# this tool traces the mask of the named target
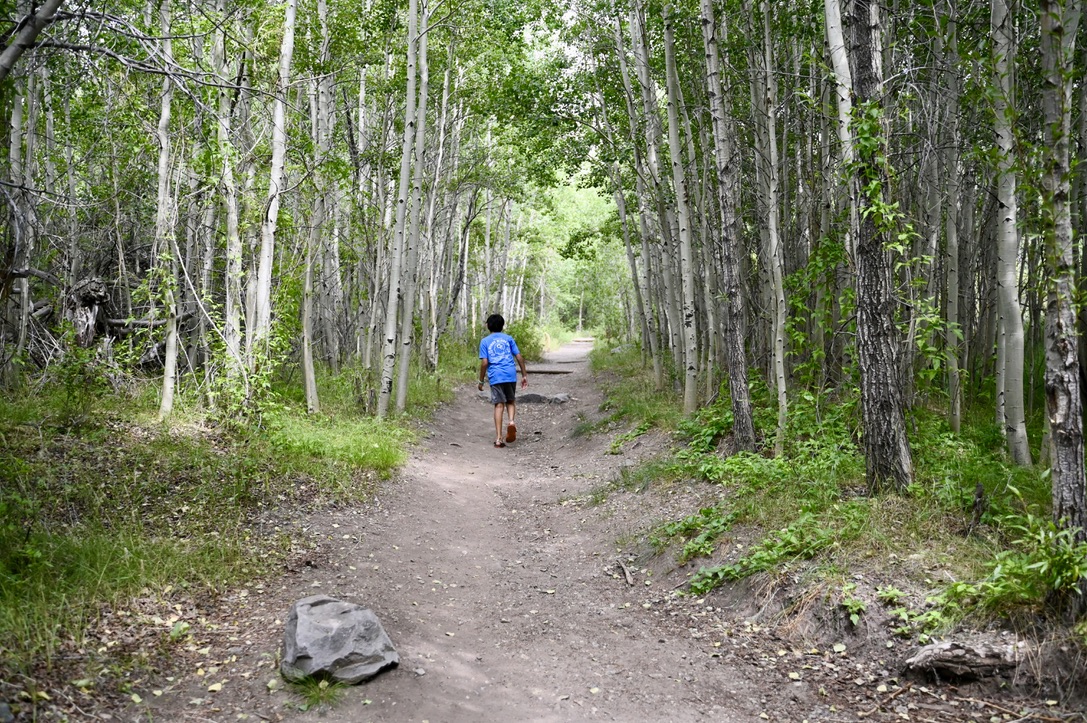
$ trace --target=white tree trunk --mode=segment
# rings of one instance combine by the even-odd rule
[[[239,211],[236,184],[234,174],[235,157],[232,134],[231,102],[229,85],[234,81],[227,71],[225,55],[225,41],[229,28],[226,24],[226,0],[217,0],[217,10],[224,25],[215,35],[213,50],[213,62],[220,87],[218,91],[217,120],[217,135],[218,149],[221,160],[221,191],[225,223],[224,316],[223,338],[226,351],[226,373],[229,380],[245,379],[243,372],[244,368],[241,351],[241,326],[243,275],[242,257],[243,251],[239,228]],[[246,388],[245,397],[249,394]]]
[[[1076,34],[1080,20],[1081,4],[1080,0],[1041,0],[1043,63],[1045,78],[1043,97],[1046,126],[1047,172],[1043,180],[1047,210],[1045,228],[1048,287],[1046,314],[1046,384],[1047,416],[1052,432],[1052,516],[1056,524],[1072,531],[1077,541],[1087,541],[1087,475],[1084,458],[1083,407],[1077,339],[1076,269],[1070,196],[1071,186],[1071,118]],[[1079,580],[1076,594],[1065,593],[1056,602],[1069,623],[1081,616],[1087,607],[1087,576]]]
[[[157,204],[154,241],[159,255],[167,257],[168,271],[163,275],[165,312],[167,321],[162,394],[158,416],[161,421],[172,412],[177,375],[178,337],[177,298],[178,260],[176,256],[176,248],[171,239],[173,232],[170,222],[171,195],[169,182],[170,166],[170,142],[169,131],[173,90],[173,82],[167,76],[163,81],[157,137],[159,147],[157,197]],[[160,9],[160,26],[162,34],[162,53],[167,63],[172,60],[172,43],[170,39],[171,13],[170,0],[163,0]]]
[[[407,84],[405,117],[393,244],[390,263],[388,295],[386,304],[383,337],[382,364],[376,417],[380,419],[387,415],[391,398],[396,357],[397,323],[402,291],[402,270],[412,165],[412,157],[416,120],[416,68],[418,43],[419,39],[417,34],[418,0],[410,0],[408,12],[407,55]]]
[[[396,396],[396,410],[401,413],[406,409],[410,372],[410,362],[414,344],[414,318],[418,270],[418,260],[422,239],[420,233],[420,222],[423,203],[423,182],[425,159],[425,141],[427,98],[429,90],[428,45],[428,0],[420,0],[420,20],[418,52],[419,95],[414,145],[415,161],[407,252],[405,257],[403,305],[400,326],[400,337],[401,341]]]
[[[957,36],[957,5],[953,1],[947,23],[948,42],[945,65],[949,68],[946,74],[945,103],[953,111],[948,113],[943,157],[946,193],[946,211],[945,226],[946,252],[945,265],[947,295],[945,345],[947,349],[949,404],[949,423],[953,431],[958,433],[961,427],[962,399],[960,368],[959,269],[959,248],[958,229],[961,176],[959,152],[960,137],[958,121],[959,91]]]
[[[646,37],[640,0],[635,0],[630,17],[631,24],[632,46],[642,102],[646,148],[646,165],[660,233],[660,261],[658,268],[660,276],[662,301],[660,305],[664,312],[665,322],[664,336],[669,340],[669,348],[676,368],[683,366],[684,345],[681,334],[681,314],[674,276],[673,240],[679,235],[675,230],[672,210],[666,199],[671,195],[662,176],[660,165],[660,146],[663,133],[658,107],[657,90],[650,70],[648,41]]]
[[[991,0],[991,23],[996,92],[994,98],[995,126],[998,160],[997,200],[998,204],[998,266],[997,277],[999,313],[1003,330],[1004,355],[1003,416],[1009,453],[1014,461],[1021,466],[1030,466],[1032,462],[1026,433],[1023,372],[1024,362],[1024,334],[1019,299],[1018,277],[1016,271],[1019,245],[1018,240],[1015,156],[1013,129],[1014,104],[1011,72],[1014,66],[1014,17],[1006,0]]]
[[[315,414],[319,412],[319,401],[316,380],[312,347],[313,343],[313,289],[314,263],[312,241],[306,243],[302,314],[302,352],[303,382],[308,414]]]
[[[267,355],[271,329],[271,284],[277,226],[285,173],[287,131],[286,126],[286,106],[293,53],[297,0],[286,0],[285,14],[276,85],[273,95],[274,101],[271,135],[271,147],[272,151],[268,194],[261,224],[260,244],[254,293],[254,322],[251,329],[246,329],[249,336],[247,347],[250,354],[248,365],[250,371],[256,370],[259,360]]]
[[[678,88],[679,80],[676,65],[672,19],[672,9],[669,4],[664,10],[666,73],[669,145],[679,227],[680,265],[682,292],[682,315],[684,358],[684,413],[691,414],[698,408],[698,362],[695,311],[695,278],[691,222],[687,181],[684,170],[680,141]]]
[[[735,451],[754,451],[755,439],[745,349],[745,323],[736,223],[739,184],[738,159],[735,155],[733,141],[734,135],[724,93],[716,25],[712,0],[701,0],[701,22],[706,53],[707,83],[714,143],[714,158],[717,176],[717,199],[720,215],[722,255],[721,266],[725,307],[723,316],[725,339],[723,346],[728,371],[734,421],[733,430]]]
[[[639,211],[639,225],[642,263],[639,276],[633,280],[639,287],[639,294],[644,304],[644,324],[648,335],[644,343],[648,345],[652,363],[654,384],[658,391],[662,389],[664,376],[660,348],[660,335],[650,297],[649,276],[652,256],[649,249],[652,207],[645,181],[646,171],[638,140],[635,120],[638,116],[626,56],[621,21],[617,16],[614,27],[615,45],[626,104],[627,114],[630,119],[630,140],[634,154],[635,185]]]

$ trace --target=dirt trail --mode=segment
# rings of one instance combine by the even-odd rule
[[[614,579],[615,533],[581,506],[563,503],[609,479],[621,457],[604,455],[609,439],[571,439],[571,431],[581,418],[595,414],[601,400],[587,369],[588,342],[571,344],[529,369],[529,392],[572,395],[566,404],[520,404],[518,411],[519,440],[504,449],[493,448],[490,402],[471,387],[461,388],[454,403],[438,413],[399,481],[389,487],[364,518],[344,516],[337,531],[357,525],[358,544],[353,547],[354,573],[321,590],[369,606],[377,612],[402,656],[400,667],[351,692],[348,700],[319,719],[331,721],[559,721],[582,720],[661,721],[758,719],[750,680],[694,647],[695,640],[667,638],[643,616],[644,593]],[[534,367],[568,372],[563,374],[532,373]]]
[[[693,570],[638,543],[647,526],[697,510],[714,491],[699,483],[660,485],[641,494],[615,492],[601,505],[590,505],[589,494],[617,476],[621,469],[669,443],[649,435],[625,445],[623,456],[608,454],[613,434],[576,435],[577,425],[600,418],[601,394],[587,367],[588,342],[578,342],[529,367],[530,393],[571,395],[567,404],[518,404],[519,439],[504,449],[493,448],[492,408],[487,395],[466,384],[427,426],[405,470],[367,505],[330,509],[292,520],[315,545],[283,576],[176,611],[193,622],[193,635],[176,654],[174,675],[133,682],[145,701],[119,718],[135,721],[443,722],[536,721],[804,721],[987,720],[1027,704],[1000,680],[986,687],[931,686],[901,679],[901,663],[911,646],[894,639],[876,610],[861,628],[849,625],[839,611],[821,608],[817,592],[790,601],[779,585],[747,581],[699,599],[670,594]],[[300,711],[298,698],[281,689],[269,693],[268,683],[282,684],[276,668],[286,612],[295,600],[322,592],[375,610],[401,655],[401,666],[349,691],[330,712]],[[1034,706],[1048,714],[1019,720],[1055,720],[1056,707]]]
[[[768,677],[777,660],[733,626],[734,614],[700,600],[672,601],[668,591],[686,572],[640,568],[623,549],[631,580],[621,571],[617,541],[682,507],[678,497],[632,495],[603,506],[589,506],[587,496],[655,446],[643,437],[623,456],[608,454],[612,435],[575,435],[578,424],[600,417],[601,394],[588,369],[589,341],[574,342],[529,368],[529,393],[571,395],[568,403],[518,404],[519,439],[502,450],[493,447],[492,407],[488,395],[464,384],[453,403],[436,412],[402,473],[366,505],[327,510],[295,521],[318,546],[283,577],[222,595],[210,610],[193,612],[205,622],[177,660],[177,669],[132,720],[181,721],[430,721],[728,721],[821,719],[807,684],[790,681],[781,670]],[[269,692],[267,684],[280,682],[276,667],[286,613],[294,601],[320,592],[374,609],[401,655],[401,666],[347,692],[345,700],[328,712],[299,711],[298,700],[285,691]]]

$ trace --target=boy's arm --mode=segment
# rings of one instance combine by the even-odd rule
[[[521,354],[517,354],[515,358],[520,367],[522,376],[522,380],[521,384],[522,388],[527,387],[528,383],[527,376],[527,370],[524,358]]]
[[[478,379],[478,389],[482,390],[488,365],[488,359],[482,358],[480,361],[480,365]]]

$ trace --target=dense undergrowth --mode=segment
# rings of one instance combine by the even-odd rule
[[[443,363],[436,372],[413,370],[409,394],[410,417],[378,423],[370,413],[372,378],[351,368],[318,380],[323,413],[308,416],[296,381],[288,372],[274,378],[258,406],[243,416],[205,407],[205,390],[182,388],[174,413],[166,423],[155,422],[158,379],[138,379],[98,364],[92,354],[77,352],[21,393],[0,397],[0,680],[44,678],[57,668],[65,650],[80,650],[82,659],[95,657],[83,649],[84,637],[104,606],[114,606],[135,595],[171,588],[197,597],[279,570],[300,544],[291,521],[318,505],[367,499],[377,480],[388,476],[405,460],[415,420],[451,397],[453,386],[473,377],[478,362],[471,344],[456,344],[442,350]]]
[[[964,622],[984,623],[999,617],[1023,624],[1045,618],[1062,595],[1075,595],[1080,580],[1087,575],[1087,545],[1078,545],[1049,521],[1050,493],[1047,474],[1008,463],[1000,430],[990,422],[972,419],[955,435],[938,412],[920,405],[912,413],[910,433],[917,478],[906,494],[869,496],[864,483],[864,463],[857,445],[860,424],[856,396],[821,397],[804,392],[791,395],[784,456],[773,456],[776,409],[768,389],[755,387],[756,426],[763,442],[759,453],[728,454],[731,411],[726,384],[713,403],[682,419],[674,393],[656,393],[636,349],[593,352],[592,363],[606,381],[605,425],[621,420],[633,430],[617,437],[613,449],[654,427],[673,434],[677,444],[669,454],[625,473],[610,486],[635,489],[693,479],[713,486],[712,502],[679,519],[662,520],[646,537],[659,551],[673,551],[679,563],[702,559],[686,589],[702,595],[725,583],[760,573],[789,578],[826,592],[856,626],[872,601],[887,608],[898,636],[922,640]],[[595,497],[600,501],[610,490],[602,488]],[[908,596],[900,587],[922,592]]]

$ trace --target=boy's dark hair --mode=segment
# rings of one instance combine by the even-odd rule
[[[493,314],[486,320],[486,325],[489,331],[496,333],[502,331],[504,327],[504,318],[498,314]]]

